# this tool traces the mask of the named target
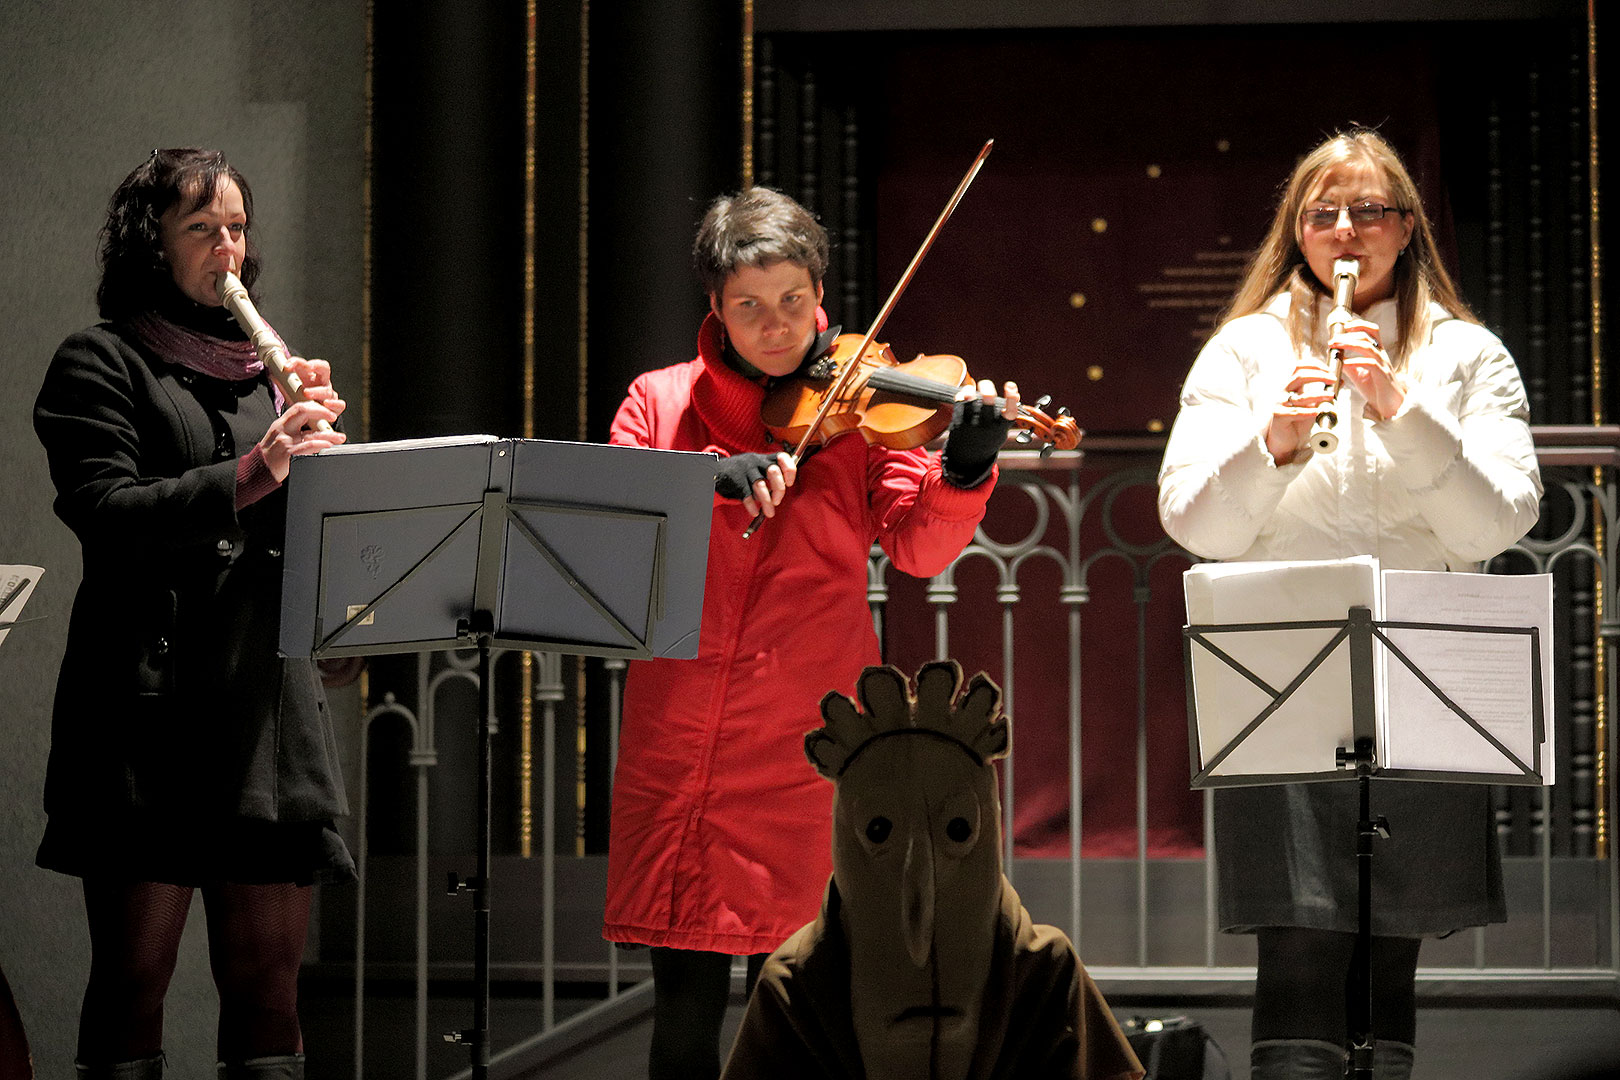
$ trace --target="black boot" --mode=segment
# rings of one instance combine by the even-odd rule
[[[1381,1040],[1376,1040],[1374,1047],[1374,1080],[1409,1080],[1413,1070],[1414,1050],[1412,1045],[1400,1042]]]
[[[218,1080],[303,1080],[305,1055],[299,1054],[261,1057],[238,1062],[220,1063],[218,1067]]]
[[[1346,1066],[1346,1051],[1341,1047],[1325,1041],[1304,1039],[1272,1039],[1255,1042],[1251,1047],[1251,1080],[1344,1080]]]
[[[164,1071],[165,1059],[161,1053],[153,1057],[139,1060],[108,1064],[88,1065],[76,1063],[75,1067],[78,1080],[161,1080]]]

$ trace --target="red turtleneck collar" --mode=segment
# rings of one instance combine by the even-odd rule
[[[749,379],[725,363],[723,327],[712,311],[704,320],[698,335],[698,355],[705,368],[693,386],[692,399],[694,408],[714,439],[716,448],[731,453],[764,451],[772,440],[759,417],[768,379]],[[819,306],[815,315],[818,334],[828,327],[828,318]]]

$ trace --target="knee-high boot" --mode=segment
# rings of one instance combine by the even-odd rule
[[[78,1080],[162,1080],[165,1062],[164,1057],[161,1053],[151,1058],[108,1064],[87,1065],[77,1062],[75,1067]]]
[[[1406,1043],[1384,1040],[1376,1040],[1374,1046],[1374,1080],[1409,1080],[1413,1070],[1414,1054],[1414,1047]]]
[[[1269,1039],[1253,1043],[1251,1047],[1251,1080],[1344,1080],[1346,1053],[1342,1047],[1326,1041],[1305,1039]]]
[[[260,1057],[237,1062],[223,1062],[218,1065],[218,1080],[304,1080],[305,1055],[301,1054]]]

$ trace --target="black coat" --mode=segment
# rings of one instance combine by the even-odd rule
[[[279,658],[276,652],[285,494],[281,488],[238,512],[234,506],[237,460],[261,438],[276,414],[265,378],[235,382],[212,378],[155,357],[126,328],[103,324],[74,335],[61,345],[48,371],[33,414],[57,492],[55,510],[83,545],[83,578],[74,603],[56,699],[44,804],[60,845],[72,851],[78,834],[132,811],[211,822],[223,816],[275,823],[321,822],[348,811],[323,687],[312,660]]]

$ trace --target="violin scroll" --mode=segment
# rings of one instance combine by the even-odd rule
[[[1053,450],[1073,450],[1078,446],[1083,433],[1066,407],[1060,407],[1054,415],[1048,415],[1045,411],[1051,404],[1051,395],[1044,395],[1031,406],[1021,406],[1013,424],[1020,429],[1014,440],[1018,445],[1027,446],[1039,440],[1043,458]]]

